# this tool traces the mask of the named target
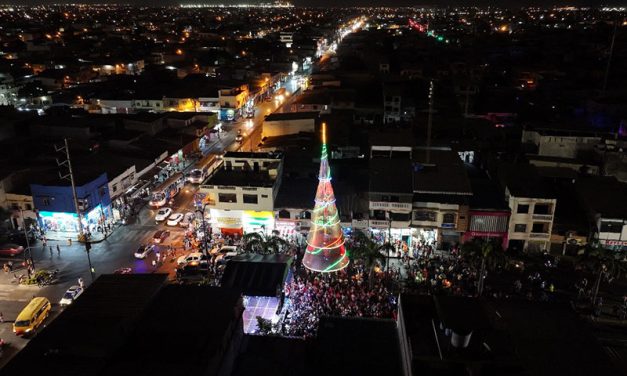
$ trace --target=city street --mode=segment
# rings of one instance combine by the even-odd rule
[[[65,241],[49,241],[48,245],[52,247],[52,253],[49,248],[44,249],[39,241],[33,247],[33,258],[37,270],[60,270],[59,280],[56,284],[43,287],[18,285],[13,277],[13,273],[1,273],[0,278],[0,310],[5,320],[0,325],[0,337],[9,343],[0,361],[0,368],[18,351],[27,344],[28,339],[17,337],[12,333],[12,323],[17,315],[34,296],[45,296],[52,302],[53,307],[50,316],[46,322],[53,320],[63,309],[58,303],[66,290],[71,286],[78,284],[78,279],[82,277],[88,287],[92,280],[84,244],[73,242],[71,246]],[[170,245],[179,248],[177,255],[181,253],[184,232],[181,227],[167,227],[164,223],[156,224],[154,220],[156,210],[146,205],[141,210],[133,222],[126,225],[119,225],[112,234],[103,241],[92,244],[90,255],[96,278],[101,274],[112,273],[119,268],[131,268],[133,273],[149,273],[155,271],[151,263],[155,258],[154,252],[143,260],[136,259],[133,254],[141,244],[153,244],[154,233],[160,229],[170,230],[170,235],[158,248],[165,249]],[[221,153],[225,151],[254,151],[261,138],[262,124],[264,117],[287,103],[280,104],[272,101],[258,103],[253,120],[242,118],[232,123],[225,124],[219,140],[212,142],[207,151],[211,153]],[[187,184],[174,199],[173,211],[185,213],[194,210],[193,197],[199,186]],[[293,100],[293,94],[297,89],[297,82],[289,80],[284,85],[290,95],[287,101]],[[159,272],[174,272],[174,265],[169,260],[158,269]],[[234,142],[240,128],[246,135],[242,143]],[[25,274],[25,269],[13,270],[16,275]],[[253,125],[249,127],[249,120],[253,121]],[[22,260],[14,260],[15,265]],[[59,244],[60,252],[55,249]]]

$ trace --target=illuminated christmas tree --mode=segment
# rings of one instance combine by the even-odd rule
[[[311,227],[307,239],[307,248],[304,256],[303,263],[308,269],[319,272],[332,272],[340,270],[348,265],[349,260],[341,227],[333,190],[331,183],[331,174],[328,162],[326,139],[326,126],[323,122],[322,129],[322,135],[323,141],[319,175],[319,179],[311,221]]]

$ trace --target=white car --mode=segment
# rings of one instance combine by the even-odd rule
[[[226,263],[228,261],[238,255],[237,251],[237,247],[233,246],[224,246],[218,250],[215,256],[215,261],[220,264]]]
[[[83,293],[84,289],[79,286],[74,285],[76,286],[71,286],[65,293],[60,301],[60,305],[62,306],[66,306],[71,304]]]
[[[165,207],[159,209],[155,217],[155,220],[158,224],[158,222],[162,222],[166,220],[172,213],[172,209],[167,207]]]
[[[185,214],[183,220],[178,224],[182,227],[187,227],[194,221],[195,217],[195,213],[193,212],[189,212]]]
[[[169,216],[169,217],[166,224],[169,226],[176,226],[183,220],[184,216],[182,213],[174,213]]]
[[[199,262],[208,259],[202,253],[198,252],[193,252],[189,254],[182,256],[177,259],[177,265],[181,265],[192,262]]]
[[[143,259],[147,257],[149,253],[153,251],[154,249],[154,245],[140,245],[137,250],[136,252],[135,250],[134,257],[135,257],[139,259]]]

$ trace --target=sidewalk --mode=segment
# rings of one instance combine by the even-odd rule
[[[70,238],[74,242],[79,242],[78,232],[47,231],[45,234],[47,241],[54,241],[67,242]],[[97,233],[92,234],[88,241],[91,243],[98,243],[103,241],[114,233],[117,228],[121,227],[121,224],[116,222],[112,227],[111,231],[104,233]]]

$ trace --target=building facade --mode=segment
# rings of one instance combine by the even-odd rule
[[[37,218],[40,226],[48,231],[78,232],[79,229],[71,185],[60,186],[31,184],[31,189],[34,206],[37,212]],[[109,193],[107,174],[101,174],[96,178],[76,187],[76,191],[83,228],[92,232],[109,217],[111,201]]]
[[[212,230],[227,235],[241,235],[247,232],[260,231],[268,233],[274,229],[275,223],[274,204],[280,187],[283,162],[283,155],[276,153],[260,153],[228,152],[224,157],[224,164],[200,186],[196,199],[197,207],[209,208],[209,216]]]
[[[508,228],[508,249],[536,251],[548,250],[549,248],[553,224],[554,213],[556,205],[556,199],[550,198],[524,197],[518,197],[513,195],[506,188],[506,195],[511,211],[511,216]]]

